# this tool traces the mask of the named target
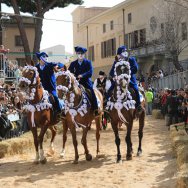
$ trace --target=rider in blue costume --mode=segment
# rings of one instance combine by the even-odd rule
[[[120,60],[120,59],[128,61],[130,64],[131,73],[131,77],[129,85],[134,91],[136,95],[136,108],[138,113],[142,111],[142,108],[140,100],[140,96],[135,74],[137,73],[138,69],[138,65],[135,58],[133,57],[128,57],[128,54],[126,46],[120,46],[117,51],[118,60]],[[114,72],[115,64],[118,62],[116,61],[115,60],[109,74],[113,79],[114,77]],[[109,93],[111,93],[114,87],[114,82],[112,82],[112,85],[109,90],[107,96],[108,99],[109,97]]]
[[[38,70],[40,79],[43,87],[45,87],[43,88],[49,92],[49,93],[53,95],[55,103],[54,105],[54,109],[58,118],[60,117],[61,113],[61,106],[59,102],[56,90],[56,80],[54,71],[57,69],[57,65],[56,63],[48,62],[47,63],[47,59],[48,55],[44,52],[40,52],[42,53],[36,53],[37,59],[38,57],[39,62],[36,66]]]
[[[95,116],[98,116],[99,114],[98,109],[98,105],[96,96],[93,89],[93,85],[91,79],[93,73],[93,69],[91,61],[86,59],[85,56],[86,51],[87,53],[87,49],[79,46],[75,47],[75,49],[78,59],[72,62],[69,67],[69,71],[74,74],[79,81],[80,84],[84,86],[84,88],[89,89],[91,92],[92,96],[93,106],[95,114]]]

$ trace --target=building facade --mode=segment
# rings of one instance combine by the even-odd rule
[[[9,53],[7,55],[8,59],[12,60],[13,61],[17,61],[19,66],[20,64],[22,67],[25,63],[25,58],[22,40],[20,36],[20,33],[17,24],[16,19],[15,21],[14,17],[12,17],[8,20],[2,21],[2,45],[6,48],[10,49]],[[30,18],[25,18],[27,17],[23,18],[23,21],[26,33],[31,51],[33,50],[35,33],[35,20]]]
[[[108,74],[114,60],[117,48],[122,45],[127,45],[131,52],[137,59],[140,68],[138,73],[143,74],[152,72],[155,68],[161,68],[168,72],[173,67],[171,63],[169,63],[169,57],[165,53],[165,49],[164,45],[154,45],[152,42],[161,37],[164,27],[164,23],[156,18],[156,7],[159,6],[159,1],[163,0],[127,0],[111,8],[87,8],[80,6],[72,12],[73,22],[73,34],[74,46],[81,45],[88,48],[88,58],[93,61],[94,71],[94,78],[98,75],[99,70],[103,70]],[[188,58],[188,50],[186,47],[179,57],[179,61],[186,61]],[[184,28],[187,32],[187,19],[182,24],[184,23]],[[187,40],[186,36],[185,40]]]
[[[70,60],[73,56],[74,55],[65,51],[65,46],[63,45],[55,45],[57,46],[53,46],[42,50],[40,50],[45,52],[47,53],[49,57],[48,58],[49,61],[56,62],[61,62],[65,64],[69,63]]]

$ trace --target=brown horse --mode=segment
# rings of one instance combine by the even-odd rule
[[[130,73],[130,67],[129,62],[123,61],[121,61],[116,63],[115,69],[115,73],[116,77],[115,84],[110,100],[108,101],[106,109],[108,110],[111,119],[111,123],[115,136],[115,141],[117,148],[117,162],[121,162],[120,141],[118,130],[118,123],[120,122],[124,123],[127,127],[127,134],[125,140],[127,144],[127,153],[126,157],[127,161],[132,159],[132,154],[133,150],[132,148],[131,133],[133,125],[133,121],[136,116],[138,117],[139,121],[139,129],[138,133],[139,139],[139,145],[137,153],[138,156],[140,156],[142,152],[141,142],[142,142],[144,124],[145,122],[145,110],[143,110],[139,115],[136,111],[135,106],[135,95],[134,91],[128,88],[129,82],[131,77]]]
[[[103,107],[103,98],[101,94],[98,90],[95,90],[95,93],[100,103],[100,116],[99,116],[95,118],[93,109],[91,103],[92,100],[89,91],[85,91],[79,84],[73,74],[72,74],[68,71],[62,71],[58,73],[57,72],[56,83],[57,81],[58,97],[61,98],[64,94],[65,96],[65,110],[66,118],[65,116],[66,123],[63,130],[63,151],[64,149],[66,140],[66,136],[68,128],[70,129],[72,136],[73,143],[75,151],[75,157],[74,164],[77,164],[79,158],[77,146],[76,129],[78,127],[82,127],[83,129],[82,139],[81,141],[85,151],[86,160],[90,161],[91,159],[92,161],[92,156],[89,152],[87,145],[87,133],[93,120],[95,119],[96,125],[96,129],[97,151],[97,156],[99,153],[99,146],[100,132],[99,134],[102,113]]]
[[[36,163],[40,162],[44,164],[47,161],[45,155],[44,157],[43,144],[43,139],[46,132],[48,128],[51,130],[52,134],[51,142],[50,147],[50,152],[53,151],[53,143],[56,133],[56,127],[54,126],[57,122],[57,121],[53,116],[52,106],[53,105],[48,102],[48,92],[44,90],[40,81],[39,75],[36,67],[34,67],[34,63],[32,61],[32,64],[24,67],[22,74],[22,78],[20,78],[19,85],[20,89],[26,91],[26,92],[29,96],[28,100],[29,104],[24,107],[27,112],[27,118],[30,129],[32,131],[36,153],[36,157],[34,161]],[[39,136],[38,137],[37,128],[39,127],[41,128]]]

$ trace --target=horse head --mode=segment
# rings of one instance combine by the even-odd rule
[[[76,79],[73,74],[69,73],[71,72],[67,70],[68,71],[60,71],[57,73],[56,74],[56,80],[58,93],[58,97],[61,98],[63,97],[63,95],[73,90],[74,90],[75,82],[78,86],[78,83]]]
[[[26,65],[23,69],[22,73],[22,77],[19,80],[19,86],[21,90],[25,90],[26,89],[30,86],[32,85],[36,85],[39,81],[40,82],[39,74],[36,67],[32,66],[34,65],[33,63],[30,65]]]
[[[125,61],[120,61],[116,63],[114,71],[114,76],[115,74],[117,84],[121,87],[124,88],[128,87],[129,81],[130,83],[131,73],[130,66],[129,62]]]

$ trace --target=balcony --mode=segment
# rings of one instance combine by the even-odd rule
[[[150,45],[142,47],[137,48],[132,50],[132,55],[139,57],[144,57],[153,55],[162,54],[164,55],[165,53],[165,45],[163,44],[159,45]]]

